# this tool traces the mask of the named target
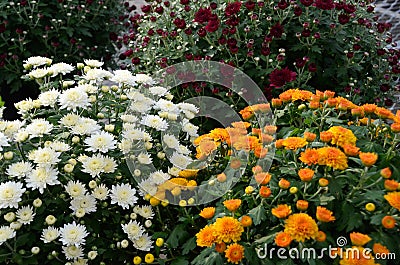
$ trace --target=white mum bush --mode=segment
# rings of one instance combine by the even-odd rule
[[[149,252],[161,250],[155,246],[156,235],[154,215],[155,211],[148,201],[153,190],[173,177],[170,173],[181,171],[165,158],[165,149],[171,149],[176,163],[183,166],[190,162],[188,144],[190,139],[197,136],[197,127],[190,123],[188,118],[192,118],[197,110],[191,104],[174,104],[167,88],[158,86],[150,76],[143,74],[133,75],[124,69],[111,72],[101,69],[102,63],[94,60],[87,60],[74,66],[63,63],[52,64],[52,60],[42,57],[32,57],[26,61],[31,71],[24,77],[36,80],[42,92],[37,99],[27,99],[16,104],[21,120],[10,121],[0,120],[0,215],[0,264],[129,264],[134,256],[144,256]],[[167,133],[169,126],[178,122],[187,129],[182,131],[183,140]],[[143,181],[135,181],[126,162],[127,156],[134,166],[134,175]]]

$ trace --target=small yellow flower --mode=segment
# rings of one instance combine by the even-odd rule
[[[290,193],[293,194],[297,193],[298,192],[298,188],[296,187],[291,187],[289,190]]]
[[[149,253],[145,255],[145,262],[149,264],[154,262],[154,255],[150,253]]]
[[[141,257],[137,256],[136,255],[133,259],[133,263],[136,265],[137,265],[141,264],[142,260]]]
[[[180,200],[179,202],[179,206],[183,207],[187,206],[187,201],[185,200]]]
[[[164,242],[164,239],[162,238],[157,238],[156,242],[156,246],[159,247],[163,246]]]
[[[368,203],[365,205],[365,209],[370,212],[371,212],[375,211],[375,207],[376,208],[374,203]]]
[[[249,194],[253,193],[254,189],[255,188],[251,186],[247,186],[245,189],[245,193],[248,194]]]

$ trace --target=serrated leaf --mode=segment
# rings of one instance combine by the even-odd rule
[[[182,257],[179,257],[179,258],[171,262],[171,265],[188,265],[189,263],[189,261],[188,261]]]
[[[262,206],[263,205],[258,205],[258,206],[249,211],[249,215],[252,217],[253,221],[254,224],[257,225],[261,223],[262,221],[266,219],[266,215],[265,210]]]
[[[195,237],[192,237],[192,238],[185,242],[182,246],[182,254],[185,255],[187,254],[196,247],[196,241]]]
[[[322,195],[320,198],[320,205],[327,205],[329,202],[334,200],[336,198],[333,196],[328,196]]]
[[[168,244],[173,248],[175,248],[179,246],[180,241],[189,235],[188,232],[185,231],[185,225],[183,224],[179,224],[181,225],[177,225],[173,231],[171,233],[166,242]]]

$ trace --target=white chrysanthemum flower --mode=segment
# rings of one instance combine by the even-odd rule
[[[79,258],[75,260],[74,260],[72,264],[73,265],[88,265],[88,259],[85,259]]]
[[[131,220],[130,220],[128,224],[123,224],[121,225],[124,232],[127,234],[129,239],[133,241],[134,240],[139,238],[145,231],[145,230],[138,222]]]
[[[165,182],[170,179],[170,175],[161,171],[162,170],[157,170],[159,171],[152,172],[149,177],[150,180],[157,185],[159,185]]]
[[[178,148],[180,144],[178,139],[173,135],[168,134],[164,134],[163,137],[163,141],[169,148],[176,149]]]
[[[151,99],[147,97],[143,94],[137,91],[137,89],[131,89],[125,93],[129,100],[130,99],[134,101],[142,101]]]
[[[86,194],[86,190],[85,185],[78,181],[74,181],[70,180],[65,187],[66,192],[71,196],[71,197],[76,198],[83,196]]]
[[[58,172],[58,170],[49,166],[39,166],[29,174],[27,175],[26,182],[26,187],[34,189],[38,189],[41,194],[43,194],[45,188],[46,188],[48,184],[49,186],[54,185],[60,184],[60,183],[57,178]]]
[[[21,178],[26,176],[27,174],[33,170],[31,163],[27,162],[17,162],[8,166],[6,172],[8,176],[13,177]]]
[[[22,200],[21,198],[26,189],[24,188],[22,183],[12,181],[8,181],[0,184],[0,209],[5,208],[18,208],[18,203]]]
[[[66,63],[60,62],[62,63],[58,63],[51,65],[48,69],[49,73],[54,77],[60,74],[63,75],[64,75],[73,71],[74,69],[74,67],[73,66]]]
[[[13,121],[5,121],[4,124],[4,128],[2,128],[3,133],[8,137],[11,138],[13,138],[17,132],[19,132],[24,125],[25,123],[25,121],[15,120]]]
[[[193,113],[197,113],[199,111],[197,107],[194,105],[190,103],[189,103],[181,102],[183,103],[179,103],[178,106],[182,111],[189,111]]]
[[[71,113],[68,114],[64,116],[60,119],[59,123],[67,127],[71,127],[76,125],[79,121],[82,118],[79,115]]]
[[[153,82],[152,78],[148,75],[144,74],[136,74],[135,77],[137,83],[144,84],[152,84]]]
[[[170,160],[171,163],[176,167],[182,169],[186,169],[187,165],[189,165],[192,161],[193,160],[189,157],[185,155],[181,154],[177,152],[174,152],[171,157]]]
[[[123,208],[124,209],[128,209],[129,207],[134,205],[137,201],[137,197],[135,196],[136,190],[132,188],[130,184],[118,184],[117,186],[113,185],[112,187],[110,196],[112,205],[113,204],[117,204]]]
[[[60,95],[58,100],[61,106],[60,108],[63,109],[71,110],[75,111],[78,108],[84,108],[90,105],[88,94],[81,88],[77,87],[76,87],[65,90],[61,95]]]
[[[148,194],[152,196],[154,196],[157,192],[157,186],[151,179],[147,179],[142,181],[139,183],[140,190],[145,194]]]
[[[135,78],[130,71],[126,70],[115,70],[114,72],[114,76],[109,80],[119,83],[131,85],[135,85]]]
[[[51,90],[41,93],[38,98],[39,101],[42,106],[54,106],[57,102],[58,97],[60,94],[60,92],[55,89],[51,89]]]
[[[49,65],[52,63],[52,59],[46,58],[47,57],[37,56],[32,56],[34,57],[30,57],[26,60],[24,60],[24,65],[23,65],[25,69],[28,69],[32,67],[36,68],[36,67],[44,65]]]
[[[142,130],[138,129],[132,129],[124,131],[123,130],[123,135],[122,133],[123,138],[132,141],[139,140],[143,140],[144,136],[144,132]]]
[[[193,137],[197,137],[198,135],[198,129],[199,127],[194,125],[191,123],[186,119],[185,118],[182,122],[182,130],[188,134],[189,136]]]
[[[30,78],[39,79],[40,79],[44,77],[49,73],[47,68],[41,69],[43,68],[37,68],[39,69],[35,69],[29,72],[28,75]]]
[[[26,131],[30,136],[31,138],[38,137],[43,137],[43,135],[50,134],[53,128],[53,125],[44,119],[33,119],[30,124],[29,123],[26,127]]]
[[[28,99],[18,102],[14,104],[15,108],[17,109],[19,114],[23,114],[34,108],[34,104],[32,100],[33,99],[28,98]]]
[[[73,126],[71,130],[73,134],[84,135],[90,135],[101,130],[101,126],[97,124],[98,123],[94,120],[89,118],[80,118],[75,126]]]
[[[150,93],[156,96],[161,96],[165,95],[168,91],[166,88],[159,86],[153,86],[155,87],[150,87],[149,90]]]
[[[181,170],[182,169],[180,169],[176,167],[170,167],[172,168],[168,168],[168,174],[169,174],[176,177],[180,175],[179,174]]]
[[[82,172],[88,173],[93,177],[99,176],[104,170],[105,165],[104,156],[100,155],[101,154],[97,154],[90,157],[89,157],[84,161],[82,163],[82,168],[83,166]]]
[[[104,158],[104,173],[114,173],[116,168],[117,168],[117,164],[114,159],[114,158],[106,156]]]
[[[168,100],[162,99],[160,99],[155,105],[155,109],[158,109],[165,112],[177,114],[179,113],[179,110],[178,105],[177,105],[172,102]]]
[[[133,111],[139,113],[145,113],[149,111],[152,107],[154,103],[151,99],[146,99],[148,100],[136,100],[129,105],[129,111]]]
[[[62,249],[65,256],[67,260],[72,260],[80,258],[82,258],[84,254],[83,251],[84,250],[80,247],[74,246],[76,245],[73,245],[69,246],[62,246]]]
[[[122,117],[120,117],[123,122],[128,123],[136,123],[138,120],[137,116],[133,115],[126,114],[122,115],[120,116]]]
[[[98,87],[91,84],[81,84],[77,87],[83,90],[84,91],[89,94],[93,94],[97,92],[98,91]]]
[[[144,234],[137,239],[133,241],[133,245],[136,249],[144,251],[150,251],[153,246],[153,243],[150,236],[146,233],[142,233]]]
[[[34,150],[29,153],[28,158],[38,164],[51,165],[56,164],[60,161],[59,156],[61,154],[52,149],[48,147],[40,147],[36,150]]]
[[[80,224],[76,224],[75,221],[74,222],[69,224],[65,224],[63,228],[60,229],[60,241],[61,241],[63,245],[69,246],[73,245],[75,246],[79,246],[85,243],[85,238],[88,234],[88,233],[85,226]]]
[[[49,227],[43,230],[41,236],[41,240],[45,243],[49,243],[53,241],[58,238],[60,233],[59,229],[52,226]]]
[[[1,132],[0,133],[0,151],[4,150],[3,149],[2,147],[6,146],[10,146],[10,143],[9,145],[8,140],[6,136]]]
[[[113,75],[108,71],[102,69],[96,68],[92,69],[89,69],[83,77],[85,79],[91,81],[102,81],[102,80],[111,78]]]
[[[99,151],[100,152],[105,153],[116,148],[116,143],[117,141],[115,140],[113,135],[107,132],[102,131],[102,132],[93,135],[88,138],[86,138],[84,142],[89,147],[85,149],[88,151],[95,152]]]
[[[17,210],[16,215],[18,223],[19,222],[22,224],[28,224],[32,222],[35,215],[35,214],[32,207],[30,206],[24,206]]]
[[[150,164],[152,163],[152,159],[149,154],[144,153],[140,153],[137,157],[137,161],[138,159],[139,163],[144,164]]]
[[[132,147],[132,143],[131,141],[126,139],[122,139],[120,143],[118,144],[118,148],[125,154],[129,153],[129,151],[130,151]]]
[[[99,200],[103,200],[107,199],[109,193],[109,189],[103,184],[100,184],[94,189],[92,193],[95,198]]]
[[[149,127],[153,128],[159,131],[165,131],[168,127],[168,123],[164,120],[158,116],[154,115],[147,115],[142,118],[141,123],[142,124]]]
[[[16,235],[16,233],[14,229],[13,229],[9,226],[1,226],[0,229],[0,245],[1,245],[6,241],[9,239],[14,238]]]
[[[84,63],[88,66],[98,68],[102,66],[103,66],[104,62],[101,62],[97,60],[93,59],[84,59]]]
[[[185,146],[183,145],[179,145],[179,148],[178,146],[177,150],[180,154],[189,155],[191,153],[189,149]]]
[[[66,143],[62,142],[58,140],[57,140],[53,142],[51,142],[51,144],[47,147],[49,147],[56,151],[57,152],[65,152],[70,150],[72,148]]]
[[[152,219],[154,217],[154,213],[151,206],[147,205],[142,206],[139,210],[138,213],[138,214],[142,216],[143,218],[148,219]]]
[[[97,208],[96,205],[96,200],[94,196],[92,195],[84,195],[82,196],[73,198],[71,202],[71,204],[70,209],[74,211],[74,214],[78,209],[82,209],[87,213],[95,212]]]

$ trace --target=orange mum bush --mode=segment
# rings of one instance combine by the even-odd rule
[[[288,233],[292,239],[299,242],[303,242],[309,239],[315,239],[318,234],[318,227],[315,221],[312,217],[305,213],[296,213],[289,216],[285,221],[284,232]]]

